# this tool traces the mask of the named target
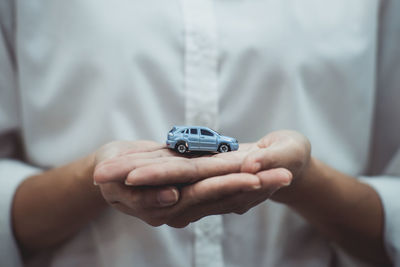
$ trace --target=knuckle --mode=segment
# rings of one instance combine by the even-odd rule
[[[199,197],[195,186],[190,186],[186,187],[186,189],[184,193],[186,193],[187,197],[186,198],[191,200],[194,203],[200,203],[201,201],[201,199]]]
[[[304,163],[303,158],[297,157],[294,159],[293,159],[291,163],[289,168],[293,170],[297,170],[301,169]]]
[[[230,206],[225,204],[221,202],[217,202],[217,211],[216,213],[224,214],[232,212],[231,211],[230,209],[232,208]]]
[[[239,208],[235,208],[234,213],[240,215],[242,215],[246,213],[249,209],[249,207],[237,207]]]
[[[198,162],[191,162],[191,168],[192,166],[191,170],[192,174],[191,172],[191,181],[193,182],[195,181],[195,177],[200,174],[200,168]]]
[[[138,205],[142,206],[144,206],[140,204],[142,204],[144,200],[143,200],[141,195],[136,193],[132,193],[130,196],[129,201],[129,205],[133,207],[140,206]]]
[[[183,220],[173,220],[175,221],[168,222],[167,225],[174,228],[183,228],[189,225],[190,223],[189,221]]]
[[[113,183],[107,183],[105,184],[101,184],[100,186],[101,192],[104,198],[106,199],[115,198],[118,196],[119,196],[119,190],[118,186],[117,186]]]
[[[308,151],[308,147],[307,149],[308,143],[309,142],[299,141],[298,139],[294,138],[290,138],[288,141],[288,146],[292,147],[291,148],[292,153],[297,157],[303,157]]]
[[[147,219],[150,221],[152,221],[163,224],[166,224],[170,218],[171,217],[169,213],[158,210],[156,210],[147,214]]]
[[[235,214],[242,215],[247,211],[243,209],[236,209],[234,212]]]
[[[145,219],[145,222],[154,227],[158,227],[164,225],[165,223],[165,222],[152,219]]]
[[[264,152],[262,156],[263,168],[267,163],[268,167],[274,167],[279,165],[280,163],[276,155],[266,152]],[[256,160],[252,161],[255,162]]]
[[[144,218],[143,220],[147,222],[150,225],[156,227],[163,225],[167,223],[167,219],[162,215],[157,213],[158,212],[152,212],[154,213],[147,214]]]

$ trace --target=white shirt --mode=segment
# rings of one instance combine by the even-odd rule
[[[273,130],[288,128],[300,131],[309,138],[313,146],[313,155],[339,170],[356,177],[376,175],[364,179],[375,187],[382,199],[385,211],[385,243],[392,258],[400,267],[400,178],[400,129],[399,118],[400,80],[399,20],[400,0],[354,0],[318,1],[244,0],[118,1],[4,0],[0,3],[0,150],[3,157],[0,161],[0,266],[19,266],[20,259],[12,234],[9,215],[13,193],[22,180],[41,169],[65,164],[94,150],[106,142],[117,139],[147,139],[164,142],[168,130],[175,124],[200,124],[212,127],[243,142],[253,142]],[[110,209],[86,227],[48,259],[48,266],[197,266],[361,266],[322,236],[300,216],[283,205],[266,201],[244,215],[210,216],[183,229],[175,229],[165,226],[153,228],[135,218]],[[23,138],[24,162],[11,158],[16,149],[15,134]]]

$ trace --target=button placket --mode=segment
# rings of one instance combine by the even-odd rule
[[[185,123],[188,125],[202,125],[218,130],[219,126],[218,115],[218,105],[219,99],[217,77],[217,58],[218,54],[217,45],[217,31],[215,23],[215,18],[213,0],[181,0],[183,12],[185,28],[185,35],[184,39],[185,43],[184,79],[185,97]],[[214,267],[224,267],[222,243],[223,232],[222,215],[212,215],[204,218],[193,224],[195,237],[193,250],[194,262],[194,266],[199,267],[213,266]]]
[[[213,0],[181,0],[183,9],[185,28],[185,62],[184,66],[185,108],[185,120],[186,124],[198,124],[210,127],[214,129],[218,129],[218,103],[219,99],[217,80],[217,33],[215,23]]]

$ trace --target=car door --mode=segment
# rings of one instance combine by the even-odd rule
[[[182,140],[186,142],[187,144],[188,140],[189,134],[189,129],[184,129],[182,132]]]
[[[208,130],[204,129],[200,129],[200,140],[199,138],[200,148],[201,150],[205,150],[216,151],[217,149],[217,139],[215,134]]]
[[[199,133],[197,128],[190,128],[189,131],[188,139],[189,145],[189,149],[192,150],[198,150],[199,148]]]

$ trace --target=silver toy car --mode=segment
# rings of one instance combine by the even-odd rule
[[[200,126],[175,126],[169,131],[166,143],[168,148],[175,149],[179,153],[183,154],[188,151],[205,151],[222,152],[220,153],[231,151],[238,150],[239,146],[238,141],[234,138],[226,136],[221,135],[215,131],[209,128]]]

